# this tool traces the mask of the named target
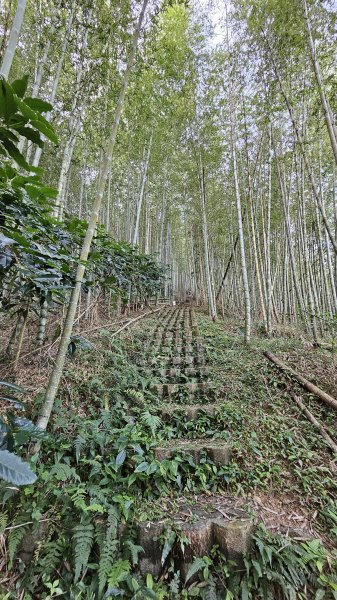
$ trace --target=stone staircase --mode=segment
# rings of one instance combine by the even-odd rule
[[[201,413],[213,418],[218,410],[213,382],[209,379],[210,368],[192,307],[176,307],[162,310],[159,314],[158,321],[146,345],[145,354],[142,358],[142,368],[154,375],[161,383],[156,384],[154,390],[158,398],[160,411],[164,421],[170,422],[176,414],[183,412],[183,418],[187,421],[197,421]],[[138,542],[145,551],[140,563],[140,571],[144,574],[149,572],[156,578],[162,570],[161,557],[162,535],[166,528],[172,525],[183,533],[188,541],[183,553],[179,552],[175,556],[175,566],[185,576],[193,558],[208,555],[215,543],[228,558],[239,560],[248,548],[253,526],[252,520],[237,499],[219,494],[215,494],[192,496],[186,495],[173,504],[168,516],[157,521],[142,522],[138,524]],[[195,465],[206,457],[212,461],[217,468],[228,465],[231,459],[231,446],[222,438],[205,437],[194,439],[180,437],[173,440],[164,441],[154,449],[155,458],[160,461],[171,459],[177,454],[192,458]]]

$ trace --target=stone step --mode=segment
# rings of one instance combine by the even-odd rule
[[[217,545],[222,553],[230,560],[237,561],[238,565],[242,565],[242,557],[249,549],[254,526],[252,521],[247,512],[240,507],[238,499],[221,496],[205,496],[190,500],[183,498],[168,507],[166,511],[170,513],[170,520],[164,519],[155,522],[149,521],[138,523],[138,537],[137,542],[143,549],[145,553],[140,556],[139,568],[141,574],[151,573],[154,578],[160,576],[162,569],[161,559],[164,533],[170,526],[170,521],[174,523],[173,527],[183,533],[187,540],[183,553],[178,543],[174,553],[175,570],[180,570],[184,579],[195,557],[209,556],[213,547]]]
[[[154,449],[155,458],[160,461],[169,459],[178,453],[181,453],[185,455],[191,455],[195,464],[199,464],[205,453],[210,458],[217,467],[229,464],[231,457],[231,447],[224,440],[214,439],[184,439],[180,438],[176,439],[170,440],[170,447],[163,445]]]
[[[170,344],[172,345],[162,345],[160,348],[160,353],[170,353],[168,352],[182,353],[182,352],[186,354],[186,353],[190,354],[194,352],[195,348],[190,344],[180,345]],[[200,348],[199,352],[202,352]]]
[[[199,336],[195,336],[190,332],[174,332],[169,330],[160,331],[153,334],[151,338],[156,341],[166,341],[170,343],[180,344],[189,343],[198,344],[202,344],[202,338]]]
[[[204,357],[202,356],[184,355],[186,356],[178,356],[172,357],[171,361],[173,366],[182,365],[204,365],[206,361]]]
[[[194,377],[203,378],[210,374],[210,367],[206,366],[202,367],[180,367],[160,368],[155,372],[161,377],[169,377],[171,378],[176,377],[178,378],[186,376],[187,377]]]
[[[158,363],[167,368],[174,366],[180,366],[184,367],[195,366],[204,366],[206,363],[206,359],[203,357],[197,357],[189,355],[181,356],[174,356],[164,355],[159,357],[158,353],[154,356],[149,356],[146,362],[150,365],[158,365]]]
[[[216,417],[218,405],[214,404],[202,404],[198,403],[200,404],[182,405],[176,404],[166,405],[160,408],[163,420],[170,421],[173,415],[179,415],[183,414],[186,421],[193,421],[197,420],[200,414],[205,414],[210,417]]]
[[[196,383],[189,382],[185,383],[172,383],[156,384],[153,386],[156,391],[160,397],[167,397],[170,399],[175,394],[180,393],[185,394],[190,397],[196,394],[201,393],[208,391],[212,388],[212,384],[209,382],[200,382]]]

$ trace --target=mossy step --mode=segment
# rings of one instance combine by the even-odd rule
[[[210,390],[213,385],[209,382],[189,382],[185,383],[173,383],[155,384],[154,388],[157,392],[159,396],[171,398],[173,394],[180,392],[186,392],[186,396],[192,396],[196,394]]]
[[[180,354],[184,352],[186,355],[186,353],[190,354],[193,353],[194,349],[192,345],[188,344],[184,345],[178,345],[173,344],[169,345],[162,345],[160,348],[160,353],[164,353],[173,352],[180,353]]]
[[[184,376],[189,377],[197,377],[201,378],[207,376],[210,372],[210,367],[206,366],[200,367],[183,367],[159,368],[157,372],[159,376],[164,377],[180,377]]]
[[[216,404],[209,404],[211,403],[203,404],[199,403],[199,404],[184,405],[176,404],[166,405],[161,408],[161,415],[164,420],[169,421],[174,414],[179,415],[183,414],[186,421],[193,421],[197,420],[200,414],[205,414],[210,417],[215,417],[217,413],[218,407]]]
[[[217,545],[222,553],[230,560],[234,560],[241,566],[243,556],[249,549],[254,528],[253,522],[246,511],[241,508],[238,499],[220,496],[204,496],[190,501],[184,498],[166,508],[166,514],[170,513],[170,518],[162,519],[155,522],[147,521],[138,524],[138,536],[137,543],[143,548],[144,552],[141,556],[139,564],[140,573],[144,575],[150,572],[155,578],[161,574],[162,539],[165,532],[169,527],[180,530],[187,539],[183,552],[178,544],[174,554],[175,570],[180,570],[183,577],[185,578],[189,568],[196,557],[209,556],[213,547]]]
[[[207,363],[204,357],[197,357],[189,355],[177,356],[171,356],[168,354],[160,356],[160,358],[156,352],[156,356],[149,356],[148,360],[148,364],[153,365],[158,365],[158,362],[163,368],[164,366],[167,368],[177,366],[187,367],[190,366],[203,366]]]
[[[170,447],[165,445],[154,449],[155,458],[160,461],[172,458],[177,453],[182,453],[187,455],[191,455],[195,464],[199,464],[204,455],[205,452],[217,467],[229,464],[231,457],[231,447],[224,440],[203,438],[194,440],[188,439],[178,439],[170,440]]]
[[[205,358],[202,356],[184,355],[186,356],[178,356],[172,357],[171,361],[173,366],[182,365],[204,365],[205,363]]]

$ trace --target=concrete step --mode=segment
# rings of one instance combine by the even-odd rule
[[[205,414],[210,417],[215,417],[217,413],[218,406],[215,404],[206,403],[204,404],[199,403],[197,404],[184,405],[174,404],[162,406],[160,410],[163,420],[170,421],[173,415],[179,415],[183,414],[186,421],[193,421],[197,420],[200,415]]]
[[[154,449],[155,458],[160,461],[170,459],[178,453],[186,455],[191,455],[195,464],[199,464],[205,453],[213,462],[218,467],[229,464],[231,457],[231,446],[223,440],[217,439],[202,438],[200,439],[186,439],[180,438],[178,439],[173,439],[166,443],[171,445],[170,446],[166,445],[161,446]]]
[[[175,378],[180,378],[185,376],[188,377],[196,377],[201,379],[207,377],[210,372],[210,367],[206,366],[200,367],[183,367],[179,367],[161,368],[156,371],[156,374],[161,377]]]
[[[141,574],[151,573],[156,578],[161,575],[162,568],[161,559],[163,543],[162,539],[165,532],[170,527],[173,519],[173,528],[179,530],[186,536],[187,542],[182,553],[179,543],[174,551],[175,570],[180,570],[184,579],[195,557],[209,556],[214,545],[218,545],[220,550],[230,560],[237,561],[241,566],[243,556],[249,549],[253,528],[253,523],[247,512],[240,507],[238,499],[220,496],[204,496],[194,497],[190,499],[182,498],[169,506],[166,510],[170,515],[170,519],[162,519],[155,522],[147,521],[138,524],[138,535],[137,543],[143,547],[145,553],[141,555],[139,566]],[[161,503],[166,503],[164,498]]]
[[[203,382],[195,383],[190,382],[186,383],[172,383],[156,384],[153,386],[156,391],[160,397],[166,397],[170,399],[176,394],[180,393],[189,397],[192,397],[197,394],[204,393],[212,389],[212,384],[209,382]]]

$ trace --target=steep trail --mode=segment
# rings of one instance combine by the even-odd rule
[[[207,493],[180,496],[174,503],[169,499],[163,499],[165,504],[170,506],[170,515],[157,521],[145,521],[138,526],[138,542],[144,550],[139,566],[142,574],[150,573],[157,578],[160,574],[166,557],[162,552],[162,538],[168,526],[180,531],[185,541],[184,551],[180,550],[175,557],[175,565],[185,578],[195,557],[209,556],[215,544],[230,559],[240,561],[244,553],[248,550],[253,527],[252,519],[241,506],[243,501],[222,493],[217,494]],[[183,412],[185,421],[196,421],[204,414],[214,416],[217,409],[215,390],[209,377],[209,367],[193,308],[177,308],[163,309],[148,341],[145,354],[142,358],[140,367],[162,379],[162,383],[154,385],[159,401],[159,410],[164,421],[169,424]],[[163,443],[154,448],[154,456],[159,461],[171,460],[178,455],[193,466],[204,463],[208,460],[221,472],[222,467],[229,464],[231,459],[230,444],[215,435],[221,431],[215,432],[211,437],[188,438],[181,436]]]
[[[142,574],[149,572],[157,578],[164,572],[169,549],[165,552],[168,531],[179,531],[184,541],[182,551],[176,543],[174,556],[175,566],[185,577],[195,557],[209,556],[215,544],[226,557],[240,561],[249,547],[256,524],[263,521],[270,528],[302,540],[319,536],[314,520],[323,483],[321,473],[330,458],[322,439],[309,439],[309,423],[298,422],[297,433],[293,429],[297,418],[280,381],[276,395],[274,380],[269,381],[270,368],[260,349],[243,345],[239,337],[233,335],[229,344],[222,325],[212,323],[188,305],[174,308],[162,308],[145,327],[146,342],[138,360],[138,368],[149,380],[153,380],[151,410],[161,417],[162,427],[153,440],[154,459],[164,464],[171,462],[186,469],[193,481],[190,492],[183,486],[184,491],[165,494],[155,504],[154,515],[137,524],[138,542],[144,549],[139,565]],[[214,472],[214,486],[203,486],[202,474],[198,480],[198,464]],[[325,503],[335,488],[332,479],[326,478]],[[315,492],[311,499],[307,494],[309,484]],[[296,454],[300,465],[306,464],[308,471],[294,463]],[[309,442],[317,450],[317,454],[307,446]],[[203,332],[198,328],[198,321],[203,323]],[[213,353],[219,341],[218,354]],[[254,344],[267,343],[256,339]],[[274,394],[274,405],[269,404]],[[290,343],[283,340],[284,348]]]

